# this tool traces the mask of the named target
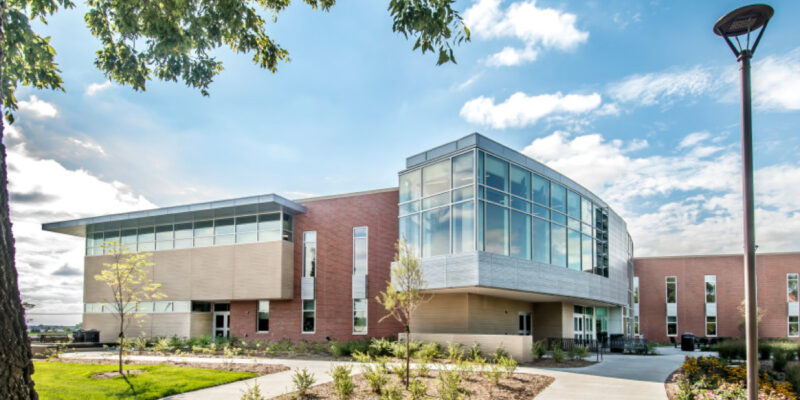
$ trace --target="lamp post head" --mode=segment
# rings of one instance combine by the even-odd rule
[[[768,22],[775,12],[771,6],[763,4],[755,4],[736,9],[728,13],[717,21],[713,29],[714,33],[724,38],[733,52],[738,57],[743,55],[749,57],[753,54],[759,42]],[[758,30],[758,35],[752,47],[750,47],[750,34]],[[743,35],[746,35],[746,40],[744,44],[738,38]],[[736,40],[737,46],[734,46],[731,37]]]

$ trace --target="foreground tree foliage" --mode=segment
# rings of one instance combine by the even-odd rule
[[[95,280],[106,284],[112,293],[108,305],[119,322],[118,342],[118,372],[133,389],[123,370],[123,363],[124,353],[128,343],[126,338],[125,331],[130,325],[139,323],[138,307],[140,302],[162,299],[167,296],[159,291],[161,284],[154,282],[148,278],[148,272],[155,264],[151,261],[152,253],[131,253],[127,247],[116,241],[108,241],[101,245],[106,255],[111,255],[111,262],[103,263],[104,268],[100,273],[94,276]]]
[[[102,42],[94,63],[110,80],[143,92],[148,80],[180,81],[209,96],[209,86],[223,69],[223,64],[211,55],[211,51],[224,46],[236,52],[250,54],[257,66],[275,73],[279,64],[289,60],[289,52],[267,35],[266,20],[276,20],[278,14],[291,4],[291,0],[88,0],[85,21],[92,34]],[[54,61],[55,52],[48,39],[36,33],[30,23],[37,20],[43,23],[60,8],[70,8],[75,5],[69,0],[0,0],[0,96],[5,119],[12,124],[17,104],[15,91],[21,85],[42,89],[64,90],[59,68]],[[24,314],[20,299],[14,257],[14,243],[9,216],[6,155],[3,139],[3,121],[0,121],[0,357],[0,399],[37,399],[31,378],[33,370]],[[388,10],[393,19],[392,30],[414,40],[413,49],[438,54],[437,65],[455,61],[453,47],[469,40],[469,31],[464,25],[460,15],[453,7],[454,0],[389,0]],[[326,11],[335,5],[335,0],[303,0],[309,7]]]
[[[430,300],[431,296],[423,293],[427,286],[419,260],[414,249],[404,238],[396,243],[396,253],[394,263],[391,268],[391,282],[387,282],[387,289],[379,294],[376,298],[377,302],[386,308],[387,314],[378,321],[380,322],[391,317],[403,325],[405,333],[405,348],[406,368],[404,380],[405,388],[409,389],[410,357],[410,325],[412,315],[417,308]]]

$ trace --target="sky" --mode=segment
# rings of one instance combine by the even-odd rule
[[[601,197],[626,220],[638,256],[741,253],[740,80],[735,56],[711,29],[718,18],[747,1],[460,0],[456,3],[472,33],[472,41],[455,49],[457,64],[436,66],[436,56],[412,51],[412,42],[392,32],[386,1],[347,0],[322,13],[297,0],[267,26],[271,37],[289,50],[291,59],[272,74],[253,65],[250,56],[219,49],[215,54],[226,68],[211,86],[209,98],[179,83],[150,81],[144,93],[111,83],[92,64],[99,45],[83,24],[84,7],[61,11],[38,29],[50,37],[65,84],[66,92],[19,88],[17,121],[6,129],[13,228],[17,243],[16,259],[22,298],[36,304],[31,323],[76,323],[81,319],[83,239],[41,231],[42,223],[142,209],[268,193],[298,198],[395,186],[406,157],[477,131],[569,176]],[[800,245],[800,44],[791,16],[800,15],[800,1],[771,1],[775,13],[753,59],[756,238],[759,252],[799,251]]]

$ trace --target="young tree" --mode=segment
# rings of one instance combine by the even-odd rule
[[[423,290],[428,287],[423,277],[423,272],[413,247],[402,238],[395,246],[397,250],[394,264],[391,269],[391,282],[387,282],[387,289],[376,297],[377,302],[384,306],[388,314],[381,318],[379,322],[391,317],[404,326],[406,351],[406,364],[405,385],[407,390],[409,385],[410,359],[410,324],[412,315],[419,306],[429,301],[431,296],[423,294]]]
[[[119,374],[130,384],[123,371],[123,360],[126,344],[125,329],[132,323],[136,323],[139,316],[137,312],[138,304],[143,301],[151,301],[167,297],[159,291],[161,285],[148,279],[148,271],[154,264],[151,260],[152,253],[130,253],[125,246],[115,241],[108,241],[101,245],[105,253],[112,256],[111,262],[103,264],[104,268],[99,274],[95,275],[94,279],[107,285],[111,292],[111,299],[108,303],[119,322],[118,344],[119,350]]]
[[[270,38],[266,31],[265,13],[275,19],[278,13],[290,5],[291,0],[242,0],[218,1],[198,0],[159,2],[144,0],[88,0],[85,20],[92,34],[101,40],[102,48],[96,52],[95,64],[112,81],[144,91],[148,80],[180,81],[206,95],[214,77],[223,71],[222,63],[210,55],[214,49],[225,46],[238,53],[251,53],[256,65],[275,74],[278,63],[289,61],[289,52]],[[75,5],[69,0],[0,0],[0,96],[3,113],[9,123],[13,123],[17,102],[14,92],[20,84],[41,89],[64,90],[59,69],[54,61],[55,51],[49,43],[49,38],[38,35],[29,24],[31,20],[45,21],[60,8],[71,8]],[[2,141],[4,124],[0,117],[0,311],[0,353],[5,357],[0,369],[0,398],[37,399],[31,377],[33,370],[24,314],[19,295],[8,201],[6,151]],[[393,19],[392,29],[407,38],[416,38],[413,49],[438,54],[437,65],[455,61],[452,47],[470,40],[470,33],[459,14],[453,7],[454,0],[389,0],[388,10]],[[335,4],[335,0],[302,0],[314,9],[328,10]]]

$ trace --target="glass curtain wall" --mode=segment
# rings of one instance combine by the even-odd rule
[[[427,257],[480,250],[565,267],[608,277],[608,212],[576,192],[507,160],[479,150],[472,150],[405,173],[399,176],[399,235],[409,243],[421,257]]]
[[[90,227],[86,237],[86,256],[109,254],[109,250],[101,248],[104,242],[114,241],[123,245],[129,252],[137,252],[214,246],[221,245],[285,240],[292,241],[292,215],[280,212],[267,213],[175,223],[153,225],[122,229],[98,231]]]

